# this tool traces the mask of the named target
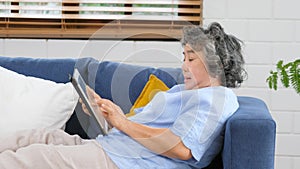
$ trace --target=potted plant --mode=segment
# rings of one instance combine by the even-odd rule
[[[277,90],[278,78],[280,78],[280,80],[283,85],[283,86],[287,88],[291,86],[297,93],[298,94],[300,95],[300,59],[296,59],[296,60],[285,64],[284,65],[283,60],[278,61],[278,62],[276,65],[277,71],[272,71],[271,69],[269,77],[266,80],[268,83],[270,89],[272,89]]]

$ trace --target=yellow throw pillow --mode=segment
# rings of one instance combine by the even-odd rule
[[[128,117],[135,115],[134,109],[137,108],[143,107],[147,105],[151,100],[154,96],[154,95],[160,91],[165,91],[169,89],[164,83],[163,81],[162,81],[158,78],[155,75],[151,74],[148,81],[143,89],[141,93],[137,99],[134,104],[131,108],[129,113],[125,115]]]

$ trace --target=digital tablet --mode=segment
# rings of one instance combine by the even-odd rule
[[[108,130],[108,124],[104,117],[102,115],[101,111],[98,107],[95,101],[94,96],[90,96],[92,95],[90,91],[89,93],[88,90],[92,90],[85,82],[77,69],[74,69],[74,72],[72,77],[70,74],[70,80],[82,101],[85,105],[90,115],[97,121],[102,135],[106,135]]]

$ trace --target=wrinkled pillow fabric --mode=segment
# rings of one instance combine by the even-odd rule
[[[141,93],[137,99],[134,104],[131,108],[130,111],[126,116],[129,117],[133,115],[135,115],[134,109],[138,108],[143,107],[151,101],[151,100],[157,92],[161,91],[165,91],[169,89],[164,82],[155,76],[156,75],[151,74],[148,81],[144,87]]]
[[[71,83],[56,83],[52,81],[22,75],[7,69],[0,67],[0,77],[1,81],[0,86],[0,138],[6,137],[14,132],[26,129],[43,128],[50,128],[54,129],[63,128],[65,124],[73,113],[78,101],[78,96]]]

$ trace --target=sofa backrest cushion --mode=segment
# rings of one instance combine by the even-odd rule
[[[180,68],[158,68],[142,66],[132,65],[123,63],[115,62],[105,61],[103,62],[94,62],[89,65],[89,73],[88,82],[91,87],[95,89],[95,90],[101,97],[109,99],[113,101],[117,104],[123,109],[124,113],[128,113],[131,107],[139,96],[145,85],[149,79],[150,74],[153,74],[163,81],[169,88],[177,84],[183,83],[183,77]]]
[[[27,76],[31,76],[40,78],[53,81],[60,83],[65,83],[69,81],[69,79],[68,74],[72,74],[74,69],[74,67],[76,60],[74,59],[54,59],[34,58],[16,57],[18,58],[4,57],[0,57],[0,65],[8,69]]]

